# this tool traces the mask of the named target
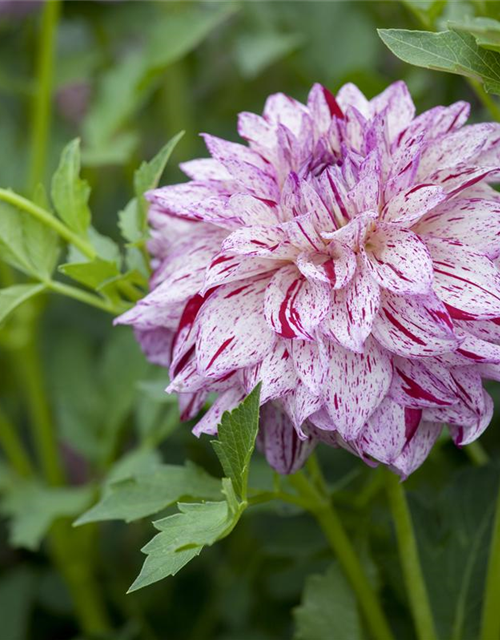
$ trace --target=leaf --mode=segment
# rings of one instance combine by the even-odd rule
[[[500,54],[480,48],[477,44],[473,36],[467,33],[452,31],[433,33],[424,31],[392,30],[378,30],[378,32],[383,41],[394,54],[405,62],[426,68],[454,73],[477,79],[483,82],[486,90],[500,95]]]
[[[218,6],[191,5],[172,12],[143,25],[144,45],[142,49],[132,51],[120,62],[116,62],[103,76],[99,84],[96,99],[84,123],[85,140],[87,147],[85,151],[86,160],[94,164],[100,164],[108,162],[122,162],[128,158],[137,139],[123,129],[136,111],[140,109],[160,83],[163,71],[171,64],[180,59],[200,44],[208,34],[234,11],[234,7],[229,4]],[[117,141],[122,145],[118,154],[116,148]]]
[[[303,34],[297,33],[284,34],[277,32],[266,32],[259,33],[254,33],[244,34],[238,38],[236,49],[236,60],[243,76],[247,78],[252,79],[256,77],[270,66],[291,53],[301,46],[304,42]]]
[[[334,562],[324,575],[314,575],[307,578],[302,600],[302,604],[294,610],[296,628],[294,640],[362,640],[363,636],[361,623],[355,597],[337,562]]]
[[[449,27],[456,31],[464,31],[471,34],[475,37],[478,46],[495,51],[500,51],[500,22],[491,18],[481,17],[470,17],[462,22],[450,22]]]
[[[188,562],[199,554],[204,546],[209,546],[229,534],[237,522],[239,515],[231,512],[226,501],[197,504],[179,504],[180,513],[168,517],[153,523],[160,532],[141,550],[148,556],[138,577],[129,589],[129,593],[159,580],[165,577],[173,575]]]
[[[45,285],[41,284],[23,284],[21,285],[16,285],[0,290],[0,323],[4,321],[10,313],[11,313],[24,302],[45,290]]]
[[[88,262],[67,263],[59,266],[59,271],[76,281],[87,286],[92,289],[97,289],[108,280],[121,274],[120,273],[115,263],[97,258]]]
[[[37,577],[33,571],[24,566],[20,566],[0,578],[0,618],[2,626],[2,637],[9,640],[28,640],[28,635],[31,610],[35,601],[37,581]]]
[[[78,515],[86,509],[92,498],[93,489],[89,486],[56,488],[30,482],[20,483],[18,479],[16,484],[9,487],[5,493],[0,506],[1,512],[11,517],[9,527],[10,531],[9,540],[12,546],[36,550],[54,521],[62,517],[73,517]]]
[[[149,471],[135,474],[131,477],[110,484],[99,502],[77,520],[75,525],[105,520],[122,520],[129,522],[154,514],[182,499],[188,498],[213,500],[221,497],[221,490],[220,481],[213,478],[200,468],[188,462],[185,466],[161,465]]]
[[[71,229],[82,237],[86,237],[91,218],[88,202],[90,191],[88,183],[80,178],[80,139],[75,139],[66,146],[61,155],[59,165],[52,179],[51,190],[51,196],[58,215]]]
[[[478,637],[480,616],[484,592],[484,584],[489,551],[495,502],[492,496],[497,495],[500,478],[499,469],[489,468],[471,468],[456,473],[448,487],[439,495],[432,494],[432,501],[427,505],[415,498],[410,502],[419,546],[419,552],[439,637],[463,640]]]
[[[232,480],[236,492],[242,500],[246,500],[246,492],[250,459],[254,449],[259,423],[259,413],[260,385],[258,385],[241,404],[231,412],[224,412],[218,430],[218,439],[212,442],[214,448],[223,468],[225,475]]]
[[[147,224],[146,215],[147,217],[148,204],[144,196],[146,192],[157,187],[167,163],[174,149],[185,132],[180,132],[164,145],[154,158],[149,162],[143,162],[134,175],[134,187],[137,200],[139,220],[138,226],[143,236]]]
[[[38,279],[49,279],[57,260],[59,243],[57,234],[43,224],[26,213],[9,204],[0,202],[0,256],[14,267],[25,273]]]

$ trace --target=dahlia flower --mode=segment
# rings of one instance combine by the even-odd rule
[[[149,246],[154,268],[150,293],[118,321],[132,325],[149,360],[169,368],[171,383],[166,391],[178,393],[182,420],[195,418],[212,391],[218,397],[194,428],[194,434],[215,434],[222,413],[235,407],[258,383],[262,382],[259,444],[271,465],[280,473],[296,472],[319,440],[348,450],[371,464],[383,463],[405,478],[423,462],[446,423],[457,446],[473,442],[492,420],[493,402],[482,386],[482,378],[500,379],[500,278],[497,266],[500,253],[500,195],[490,186],[500,171],[500,127],[495,124],[465,125],[470,106],[463,102],[436,107],[418,116],[405,83],[397,82],[370,101],[351,83],[342,87],[336,96],[317,83],[310,91],[306,106],[280,93],[268,97],[262,116],[241,112],[237,128],[246,145],[203,134],[211,157],[180,164],[190,181],[149,192],[151,236]]]

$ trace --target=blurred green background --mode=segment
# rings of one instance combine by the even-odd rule
[[[205,154],[199,131],[235,140],[238,111],[261,111],[267,95],[281,90],[302,101],[315,81],[335,92],[344,82],[353,81],[370,97],[398,78],[407,81],[419,111],[459,99],[472,101],[474,120],[488,119],[464,79],[408,66],[396,59],[378,38],[376,28],[417,28],[412,12],[398,2],[143,2],[64,2],[57,32],[54,107],[44,179],[52,175],[63,147],[71,138],[82,137],[84,176],[92,186],[93,223],[99,231],[118,239],[117,215],[132,195],[132,172],[181,129],[186,131],[167,167],[163,182],[181,180],[177,162]],[[77,557],[79,545],[86,544],[110,627],[109,640],[279,640],[293,637],[292,609],[299,605],[306,577],[326,568],[331,557],[314,522],[283,507],[272,506],[244,519],[228,539],[205,551],[178,576],[131,595],[124,595],[143,563],[139,548],[153,535],[150,521],[129,525],[118,523],[72,530]],[[146,364],[128,328],[112,329],[110,317],[70,300],[44,297],[35,306],[23,307],[0,330],[0,405],[16,424],[30,447],[29,424],[33,397],[18,356],[31,340],[31,314],[39,316],[38,337],[42,355],[39,372],[70,480],[75,485],[95,487],[137,443],[157,445],[167,462],[182,462],[188,457],[218,475],[217,463],[207,440],[196,441],[186,425],[179,426],[175,401],[165,396],[166,372]],[[15,522],[31,517],[39,523],[41,510],[51,525],[51,509],[33,493],[18,503],[5,499],[0,509],[7,517],[0,524],[0,640],[61,640],[82,638],[61,567],[54,563],[48,542],[16,540]],[[461,563],[470,546],[485,547],[474,526],[488,505],[489,476],[477,476],[466,456],[443,439],[425,466],[407,484],[415,492],[415,511],[424,546],[424,563],[430,575]],[[38,42],[43,2],[0,2],[0,184],[29,196],[35,79],[40,57]],[[319,453],[348,525],[373,579],[384,584],[383,599],[401,639],[413,639],[388,519],[380,489],[380,476],[346,453],[322,448]],[[436,606],[444,629],[459,599],[458,577],[448,573],[444,585],[436,578]],[[494,424],[482,440],[494,458],[499,446],[498,425]],[[449,527],[461,527],[462,538],[451,546],[446,543]],[[268,473],[258,455],[252,471],[257,478]],[[473,565],[480,573],[484,559],[479,554]],[[295,635],[303,640],[317,640],[321,635]],[[474,584],[470,577],[465,588],[473,594]],[[467,494],[468,482],[480,482]],[[494,399],[500,403],[498,391],[493,384]],[[445,10],[452,16],[456,2]],[[4,469],[0,460],[0,490]]]

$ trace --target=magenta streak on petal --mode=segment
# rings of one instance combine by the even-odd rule
[[[335,285],[337,279],[335,270],[335,266],[334,261],[330,259],[325,262],[324,262],[322,266],[325,272],[325,273],[332,285]]]
[[[450,317],[456,320],[476,320],[477,316],[464,311],[458,309],[447,303],[444,303],[447,310],[448,310]]]
[[[427,309],[428,312],[435,320],[444,322],[452,331],[454,326],[449,314],[443,312],[443,311],[432,309]]]
[[[322,86],[323,93],[329,109],[330,113],[332,117],[336,117],[340,119],[344,119],[344,115],[334,96],[326,87]]]
[[[173,373],[173,377],[177,376],[177,375],[185,366],[189,361],[193,355],[195,350],[195,346],[193,345],[182,357],[177,364],[172,373]]]
[[[192,325],[202,305],[215,289],[216,288],[210,288],[204,296],[197,294],[190,298],[186,304],[182,313],[171,348],[171,357],[172,357],[177,341],[179,334],[181,330]]]
[[[374,253],[370,254],[377,264],[383,266],[387,267],[393,271],[397,277],[398,277],[402,280],[408,282],[412,282],[412,280],[407,277],[398,269],[393,265],[391,263],[383,262],[385,261],[379,259]]]
[[[309,236],[301,224],[297,219],[296,222],[300,229],[303,234],[314,249],[318,250],[318,247]],[[273,250],[275,249],[270,249]]]
[[[214,259],[211,264],[211,267],[213,267],[224,262],[228,261],[233,260],[234,257],[232,256],[218,256],[220,257]]]
[[[206,368],[207,372],[216,360],[231,343],[234,340],[235,336],[232,336],[232,337],[225,340],[218,349],[214,355],[211,359]]]
[[[287,310],[289,307],[291,319],[294,321],[297,328],[301,329],[302,327],[299,314],[293,306],[302,286],[299,280],[294,280],[289,287],[281,304],[278,316],[281,327],[281,331],[277,332],[283,337],[291,339],[297,337],[297,332],[292,327],[287,318]]]
[[[335,196],[335,199],[338,205],[345,220],[349,220],[350,218],[345,208],[344,204],[337,187],[331,176],[329,172],[327,172],[327,177],[330,185]]]
[[[416,432],[422,417],[422,410],[405,407],[405,435],[407,443],[412,439]]]
[[[460,354],[470,359],[474,360],[478,362],[482,362],[486,359],[479,355],[465,350],[460,348],[456,349],[456,353]]]
[[[250,286],[248,283],[247,285],[243,285],[243,286],[233,291],[226,296],[224,297],[227,299],[228,299],[235,296],[239,294],[246,289],[250,287]]]
[[[495,299],[500,300],[500,298],[487,289],[467,279],[457,275],[437,269],[434,269],[435,272],[442,274],[461,281],[473,286],[481,290],[495,298]],[[435,261],[434,264],[443,264]]]
[[[427,391],[421,387],[413,380],[403,373],[403,372],[396,368],[397,373],[399,374],[402,379],[408,386],[404,390],[409,396],[417,400],[424,400],[438,404],[438,405],[447,406],[450,404],[448,402],[441,400],[437,398]]]
[[[405,335],[411,340],[416,343],[422,346],[425,346],[426,342],[413,334],[396,319],[388,310],[384,308],[383,311],[388,320],[400,331]]]

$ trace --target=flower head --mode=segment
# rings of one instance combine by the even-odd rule
[[[306,106],[280,93],[268,97],[262,117],[248,112],[239,115],[238,132],[248,145],[203,135],[211,156],[180,165],[191,181],[150,191],[151,251],[154,269],[150,294],[119,320],[134,326],[145,353],[154,362],[170,368],[170,392],[178,393],[183,419],[196,417],[209,392],[219,393],[216,401],[195,427],[194,432],[214,434],[223,411],[234,408],[257,383],[262,381],[260,445],[272,466],[284,474],[298,469],[318,440],[347,449],[370,463],[381,462],[405,477],[423,462],[446,422],[457,446],[470,443],[482,433],[492,417],[492,402],[482,385],[482,378],[500,379],[500,283],[497,261],[500,255],[500,195],[489,185],[500,172],[500,128],[493,123],[464,126],[470,107],[462,102],[430,110],[418,116],[404,82],[397,82],[369,102],[353,84],[344,85],[335,97],[319,84],[312,87]]]

